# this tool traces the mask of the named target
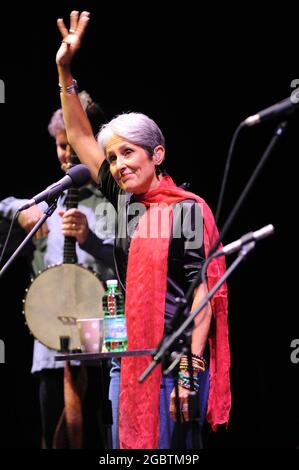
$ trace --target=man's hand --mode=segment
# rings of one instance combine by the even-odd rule
[[[28,209],[20,212],[19,216],[18,217],[18,222],[21,227],[28,233],[29,233],[36,224],[41,218],[43,214],[43,213],[39,208],[38,206],[33,206]],[[34,239],[38,239],[42,237],[43,236],[47,236],[48,232],[48,227],[46,222],[45,222],[36,233],[34,237]]]
[[[62,232],[64,236],[70,236],[75,238],[79,244],[83,244],[85,242],[88,235],[89,229],[88,223],[85,214],[77,209],[73,208],[65,212],[61,211],[58,212],[61,217],[62,215]]]

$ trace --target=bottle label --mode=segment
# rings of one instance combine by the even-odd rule
[[[105,343],[109,342],[122,341],[126,341],[127,339],[126,323],[124,315],[120,317],[116,316],[111,316],[113,317],[105,317],[104,320],[104,333]]]

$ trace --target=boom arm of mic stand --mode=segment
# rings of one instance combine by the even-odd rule
[[[47,218],[51,216],[57,206],[57,197],[52,203],[46,210],[41,218],[32,229],[25,238],[6,263],[2,268],[0,272],[0,279],[12,263],[19,253],[35,234],[43,224]]]
[[[177,338],[179,338],[201,310],[207,305],[215,293],[252,249],[255,247],[255,243],[256,242],[252,241],[242,247],[237,257],[224,274],[214,286],[208,293],[205,298],[200,304],[196,310],[190,314],[180,327],[169,336],[164,337],[160,345],[158,350],[155,354],[152,361],[149,365],[140,376],[138,380],[141,384],[145,379],[163,358],[167,351]],[[212,257],[208,259],[211,261]]]
[[[208,255],[209,256],[215,253],[224,237],[227,232],[240,208],[248,194],[258,177],[262,169],[266,163],[269,157],[272,153],[275,146],[283,135],[287,127],[287,122],[281,122],[277,127],[272,137],[270,142],[264,152],[261,159],[250,177],[237,201],[222,228],[219,234],[218,238],[215,242]]]

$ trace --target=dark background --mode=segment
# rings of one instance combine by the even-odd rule
[[[215,212],[228,148],[234,131],[244,118],[290,95],[290,82],[299,77],[296,43],[296,11],[286,9],[264,14],[245,5],[232,11],[211,5],[210,12],[191,2],[161,12],[161,5],[151,2],[136,9],[131,3],[105,5],[98,2],[55,2],[38,9],[10,6],[3,11],[0,45],[0,77],[5,83],[6,103],[0,105],[1,126],[0,133],[1,177],[0,196],[30,197],[61,177],[53,139],[48,135],[47,126],[52,113],[60,106],[55,61],[55,55],[60,39],[55,20],[61,16],[67,21],[70,10],[83,7],[93,13],[81,51],[74,62],[73,72],[81,89],[87,89],[95,101],[101,102],[109,118],[123,111],[141,111],[157,121],[165,135],[167,144],[166,168],[178,183],[190,181],[192,190],[204,198]],[[298,259],[296,248],[296,196],[297,176],[295,165],[299,151],[298,114],[290,117],[287,131],[275,149],[226,235],[224,242],[229,243],[245,233],[271,223],[275,226],[275,235],[258,243],[255,250],[229,279],[230,299],[229,323],[232,360],[231,375],[233,404],[228,431],[221,429],[208,440],[207,447],[236,448],[296,447],[299,443],[298,366],[290,362],[291,340],[299,337],[296,301],[296,271]],[[38,448],[40,430],[36,381],[30,373],[33,340],[26,327],[22,313],[22,303],[29,280],[26,258],[20,257],[1,280],[1,309],[0,338],[5,341],[5,364],[0,365],[2,438],[0,444],[4,448]],[[273,120],[242,131],[236,145],[219,225],[221,227],[271,138],[278,122]]]

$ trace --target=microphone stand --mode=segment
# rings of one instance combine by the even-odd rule
[[[285,131],[287,126],[287,122],[281,122],[277,127],[271,140],[263,154],[261,159],[252,174],[240,195],[236,203],[223,226],[219,234],[218,238],[211,249],[209,255],[215,253],[220,244],[232,223],[245,199],[252,187],[265,164],[273,150],[278,141],[283,135]]]
[[[46,219],[52,215],[55,210],[57,206],[57,197],[48,207],[41,218],[32,229],[25,238],[6,263],[2,268],[0,272],[0,279],[2,276],[6,271],[24,247],[31,239],[43,224],[46,220]]]

